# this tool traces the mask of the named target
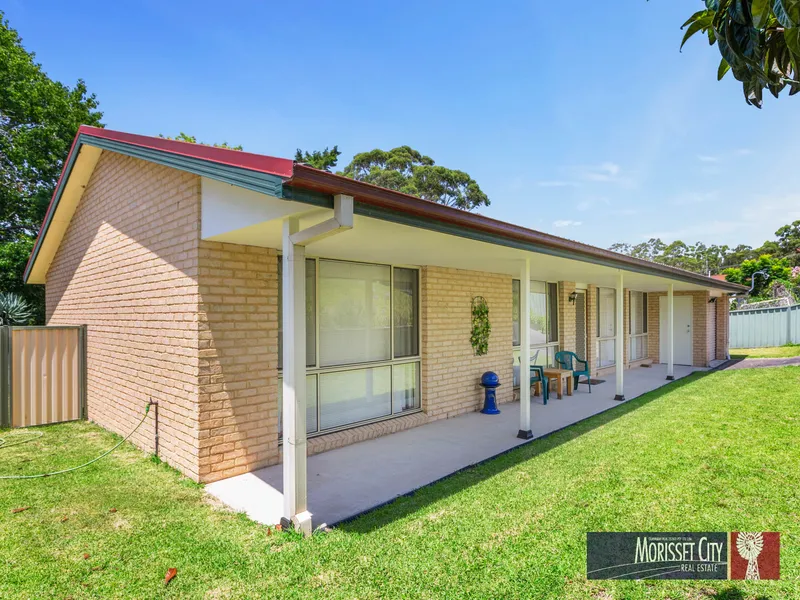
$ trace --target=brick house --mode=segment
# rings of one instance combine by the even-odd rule
[[[305,456],[475,410],[481,405],[480,374],[492,369],[503,382],[519,381],[521,363],[551,364],[557,350],[571,350],[587,358],[596,377],[614,376],[616,397],[624,399],[624,370],[647,363],[683,364],[705,367],[726,357],[728,348],[728,294],[744,291],[741,286],[552,236],[341,177],[282,159],[82,126],[73,145],[25,274],[27,283],[46,284],[48,325],[87,324],[88,418],[113,431],[125,434],[138,420],[149,397],[159,402],[161,457],[196,481],[211,482],[284,461],[285,516],[306,528]],[[487,355],[476,357],[470,344],[471,302],[477,296],[487,300],[492,328]],[[529,388],[504,385],[497,392],[501,404],[520,398],[520,436],[530,431]],[[132,440],[143,449],[153,451],[153,430],[149,423]],[[520,327],[523,314],[530,314],[530,327]]]

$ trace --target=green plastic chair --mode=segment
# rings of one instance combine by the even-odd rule
[[[541,382],[542,388],[543,404],[546,405],[549,398],[549,382],[544,375],[544,367],[540,365],[532,364],[538,359],[539,351],[538,349],[531,359],[530,370],[531,368],[530,382],[531,387],[534,383]],[[519,357],[516,361],[520,362]],[[521,380],[521,373],[520,378]]]
[[[560,351],[555,354],[555,361],[559,368],[572,371],[574,379],[574,389],[577,390],[580,376],[585,376],[589,391],[591,394],[591,377],[590,375],[588,361],[579,358],[574,352],[564,351]]]
[[[549,380],[544,377],[544,367],[539,365],[530,365],[531,371],[530,384],[532,385],[537,382],[541,383],[543,399],[543,404],[547,405],[549,394]]]

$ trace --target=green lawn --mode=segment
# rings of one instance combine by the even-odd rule
[[[730,349],[731,358],[784,358],[800,356],[800,344],[789,344],[777,347],[759,348],[735,349]]]
[[[303,540],[294,534],[268,534],[267,528],[212,505],[200,487],[126,445],[109,458],[77,473],[43,480],[0,482],[0,598],[359,598],[568,598],[607,599],[800,598],[800,367],[786,367],[781,370],[763,369],[697,374],[427,488],[331,532]],[[779,531],[782,535],[782,580],[773,583],[585,581],[585,532],[603,530],[636,531]],[[116,438],[86,423],[44,427],[44,436],[33,443],[0,450],[0,473],[30,473],[78,464],[113,444]],[[178,569],[177,577],[165,588],[163,576],[170,566]],[[30,509],[13,515],[12,509],[26,506]]]

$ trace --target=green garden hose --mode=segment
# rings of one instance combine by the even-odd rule
[[[30,442],[43,436],[43,432],[37,431],[20,430],[10,432],[3,437],[0,437],[0,449],[2,449]],[[17,441],[9,441],[10,438],[19,437],[23,437],[28,436],[27,438]]]
[[[148,403],[146,407],[145,412],[141,420],[131,432],[117,444],[107,451],[99,456],[81,465],[67,469],[47,473],[31,475],[12,475],[0,476],[0,480],[35,479],[48,477],[67,473],[81,469],[90,465],[100,460],[114,451],[131,437],[139,428],[144,422],[149,412],[152,403]],[[31,440],[25,440],[25,442],[19,442],[12,444],[4,444],[0,443],[0,448],[7,447],[18,444],[24,443]]]

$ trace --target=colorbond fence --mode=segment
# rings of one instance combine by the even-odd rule
[[[86,395],[86,332],[84,326],[62,327],[5,327],[0,327],[0,427],[22,427],[76,420],[85,417]]]
[[[787,307],[734,311],[730,313],[730,348],[751,348],[780,346],[791,343],[800,343],[800,305]]]

